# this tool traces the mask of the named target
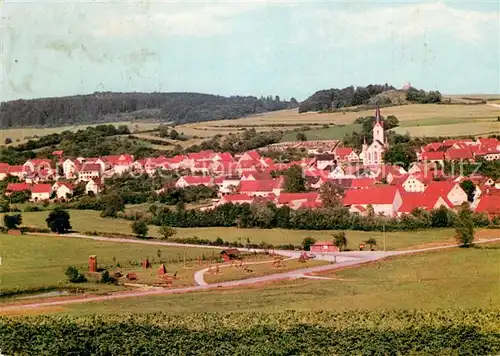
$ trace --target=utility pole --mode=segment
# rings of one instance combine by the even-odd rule
[[[384,220],[383,229],[383,241],[384,253],[386,250],[386,235],[385,222]]]

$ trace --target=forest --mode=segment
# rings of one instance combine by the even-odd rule
[[[381,98],[380,94],[396,90],[396,88],[386,83],[382,85],[369,85],[365,87],[361,86],[355,87],[351,86],[341,89],[328,89],[318,91],[299,104],[299,112],[318,111],[332,111],[338,109],[363,105],[396,105],[403,104],[396,99],[393,100],[389,95]],[[442,97],[439,91],[431,91],[427,92],[412,87],[404,91],[396,91],[402,94],[406,101],[405,103],[417,103],[424,104],[441,102]]]
[[[147,119],[152,119],[179,124],[204,121],[232,119],[263,112],[298,107],[298,102],[293,98],[289,101],[281,100],[278,95],[274,97],[234,96],[227,97],[215,95],[195,93],[131,93],[98,92],[87,95],[78,95],[72,96],[9,101],[0,103],[0,128],[31,127],[51,127],[80,124],[90,124],[100,122],[114,122]]]

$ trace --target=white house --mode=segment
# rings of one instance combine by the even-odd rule
[[[85,187],[85,191],[87,195],[89,194],[98,195],[101,191],[102,186],[98,180],[96,181],[92,179],[90,179],[87,183]]]
[[[79,175],[79,181],[87,182],[91,180],[100,180],[101,176],[101,165],[96,163],[85,163],[80,170]]]
[[[406,192],[424,192],[426,188],[426,185],[420,180],[413,175],[411,173],[401,184],[403,188]]]
[[[401,194],[396,186],[379,186],[365,189],[350,189],[345,192],[345,196],[343,202],[345,206],[348,206],[351,212],[365,212],[370,204],[372,206],[375,214],[383,214],[387,216],[392,216],[397,213],[402,203],[402,199]]]
[[[332,154],[327,153],[316,156],[316,167],[321,170],[322,170],[329,166],[334,166],[335,164],[335,156]]]
[[[57,182],[52,186],[52,192],[53,190],[56,194],[57,199],[65,199],[72,196],[74,188],[72,184],[69,183]]]
[[[52,193],[52,186],[49,184],[36,184],[32,186],[31,187],[31,200],[37,202],[35,201],[40,201],[49,200]]]
[[[447,198],[454,206],[458,206],[467,201],[467,195],[457,182],[443,181],[431,181],[425,190],[425,194],[428,195],[432,194],[435,195],[440,195]]]

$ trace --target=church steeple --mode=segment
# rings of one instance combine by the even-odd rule
[[[375,113],[375,123],[373,129],[373,138],[374,142],[378,141],[383,145],[385,141],[384,138],[384,132],[383,123],[381,120],[380,109],[378,105],[377,105]]]

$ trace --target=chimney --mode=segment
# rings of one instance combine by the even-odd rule
[[[88,272],[93,273],[93,272],[97,272],[97,263],[96,256],[94,255],[90,255],[88,259]]]

